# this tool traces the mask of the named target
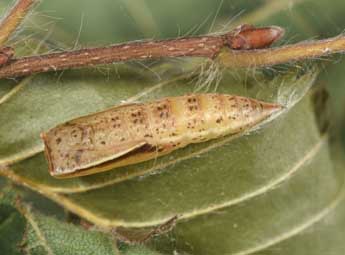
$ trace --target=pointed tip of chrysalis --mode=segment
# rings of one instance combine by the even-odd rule
[[[266,103],[261,102],[262,107],[263,111],[266,115],[271,115],[284,109],[286,107],[280,104],[272,103],[268,103],[264,102]]]

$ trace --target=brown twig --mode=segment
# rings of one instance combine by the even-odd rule
[[[29,11],[36,2],[39,2],[36,0],[18,0],[15,4],[14,6],[9,12],[2,20],[0,23],[0,45],[2,45],[6,42],[9,37],[16,29]]]
[[[231,32],[219,35],[183,38],[157,41],[143,41],[133,42],[97,48],[93,48],[34,56],[18,59],[14,59],[0,69],[0,78],[9,77],[15,77],[29,75],[35,73],[68,69],[94,65],[133,60],[142,60],[166,57],[199,57],[214,58],[224,46],[233,49],[253,49],[266,47],[281,38],[284,32],[281,28],[273,26],[272,27],[256,28],[246,25],[244,25]]]
[[[220,53],[217,59],[223,65],[230,68],[237,67],[251,67],[270,66],[283,63],[327,56],[332,54],[345,52],[345,36],[339,36],[323,40],[305,42],[277,48],[254,50],[250,50],[234,51],[226,49]]]

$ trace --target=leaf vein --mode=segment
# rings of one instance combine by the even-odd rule
[[[48,255],[54,255],[54,253],[51,248],[50,248],[46,239],[44,235],[41,231],[38,225],[35,221],[33,214],[32,215],[29,208],[24,208],[26,209],[21,210],[28,221],[32,227],[36,234],[39,242],[40,242],[42,247],[46,250]]]
[[[0,98],[0,105],[6,102],[7,101],[16,94],[22,89],[31,81],[33,76],[28,76],[30,77],[25,78],[22,80],[17,84],[8,92]]]
[[[345,186],[343,182],[342,188],[341,190],[333,201],[326,207],[307,221],[292,229],[273,238],[268,240],[260,245],[240,252],[235,253],[234,255],[246,255],[251,254],[268,248],[287,239],[299,234],[309,227],[320,221],[335,209],[340,203],[344,198],[345,194]]]

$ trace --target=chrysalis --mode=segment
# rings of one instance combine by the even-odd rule
[[[176,149],[184,147],[192,143],[198,143],[223,136],[240,132],[253,126],[282,108],[280,105],[238,96],[221,94],[193,94],[185,96],[170,97],[147,103],[122,105],[69,121],[55,127],[41,135],[45,145],[45,154],[48,161],[51,175],[60,178],[87,175],[149,160],[169,153]]]

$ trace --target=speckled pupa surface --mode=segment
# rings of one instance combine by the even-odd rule
[[[112,169],[118,167],[138,163],[155,158],[192,143],[198,143],[223,136],[242,132],[267,118],[277,111],[281,109],[280,105],[238,96],[221,94],[192,94],[184,96],[164,98],[156,101],[138,104],[132,104],[116,106],[107,110],[75,119],[59,125],[41,134],[45,147],[45,154],[48,161],[51,175],[60,178],[86,175]]]

